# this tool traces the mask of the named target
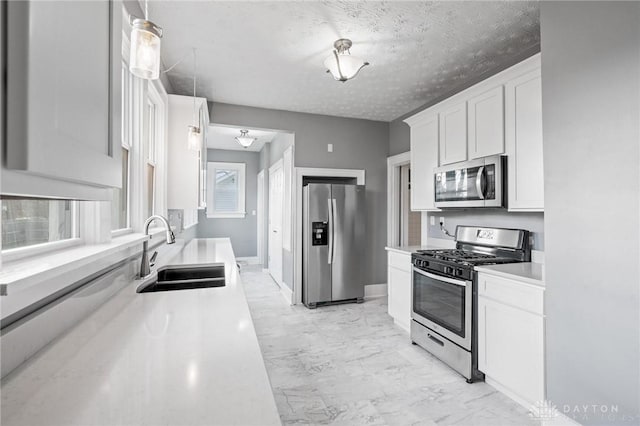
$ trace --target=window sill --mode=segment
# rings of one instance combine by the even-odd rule
[[[57,251],[18,260],[3,262],[0,274],[0,293],[4,296],[11,295],[54,277],[82,268],[87,267],[87,276],[100,270],[102,266],[96,261],[138,245],[150,238],[140,233],[129,233],[115,238],[110,243],[91,245],[79,245]],[[164,232],[164,228],[157,228],[149,231],[151,236]]]
[[[246,212],[240,212],[236,213],[215,213],[207,214],[207,218],[233,218],[242,219],[246,217]]]

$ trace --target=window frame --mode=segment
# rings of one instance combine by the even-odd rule
[[[207,187],[207,201],[206,214],[207,218],[215,218],[242,219],[246,217],[246,163],[224,162],[207,162],[207,171],[206,175],[209,180]],[[214,210],[215,202],[215,177],[217,169],[234,170],[238,171],[238,209],[234,212],[217,212]]]
[[[128,58],[129,48],[129,40],[127,35],[123,33],[123,44],[121,65],[122,67],[122,79],[123,83],[122,108],[123,117],[121,127],[121,147],[128,152],[127,159],[127,185],[126,189],[127,195],[126,218],[126,223],[125,228],[111,229],[111,237],[117,237],[133,232],[132,221],[132,187],[131,182],[132,174],[132,160],[134,140],[134,126],[135,94],[136,80],[129,70]],[[126,97],[124,92],[126,88]]]
[[[72,247],[82,244],[85,241],[81,238],[80,227],[80,209],[77,201],[71,201],[71,237],[66,239],[61,240],[30,245],[26,246],[0,250],[1,258],[3,262],[9,262],[26,258],[50,252]],[[55,201],[54,199],[49,201]]]

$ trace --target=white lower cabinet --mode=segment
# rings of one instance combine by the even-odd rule
[[[409,333],[411,317],[411,274],[412,269],[410,253],[401,253],[393,251],[388,251],[388,313],[393,318],[395,323]]]
[[[515,280],[498,277],[485,273],[479,273],[478,324],[479,369],[486,375],[486,381],[525,407],[530,408],[545,398],[544,383],[544,325],[543,304],[544,288]]]

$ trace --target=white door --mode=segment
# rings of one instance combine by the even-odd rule
[[[268,249],[269,263],[269,271],[274,280],[280,285],[282,285],[282,253],[283,245],[282,230],[284,175],[282,162],[281,160],[269,169],[269,245]]]
[[[264,265],[264,234],[265,230],[264,221],[264,169],[257,176],[257,255],[259,264]]]

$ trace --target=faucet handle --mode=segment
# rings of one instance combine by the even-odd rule
[[[173,231],[169,230],[168,233],[168,237],[169,237],[167,242],[168,244],[172,244],[175,243],[175,235]]]
[[[150,267],[154,266],[155,265],[155,261],[158,254],[158,251],[155,251],[152,255],[150,259],[149,258],[149,263]]]

